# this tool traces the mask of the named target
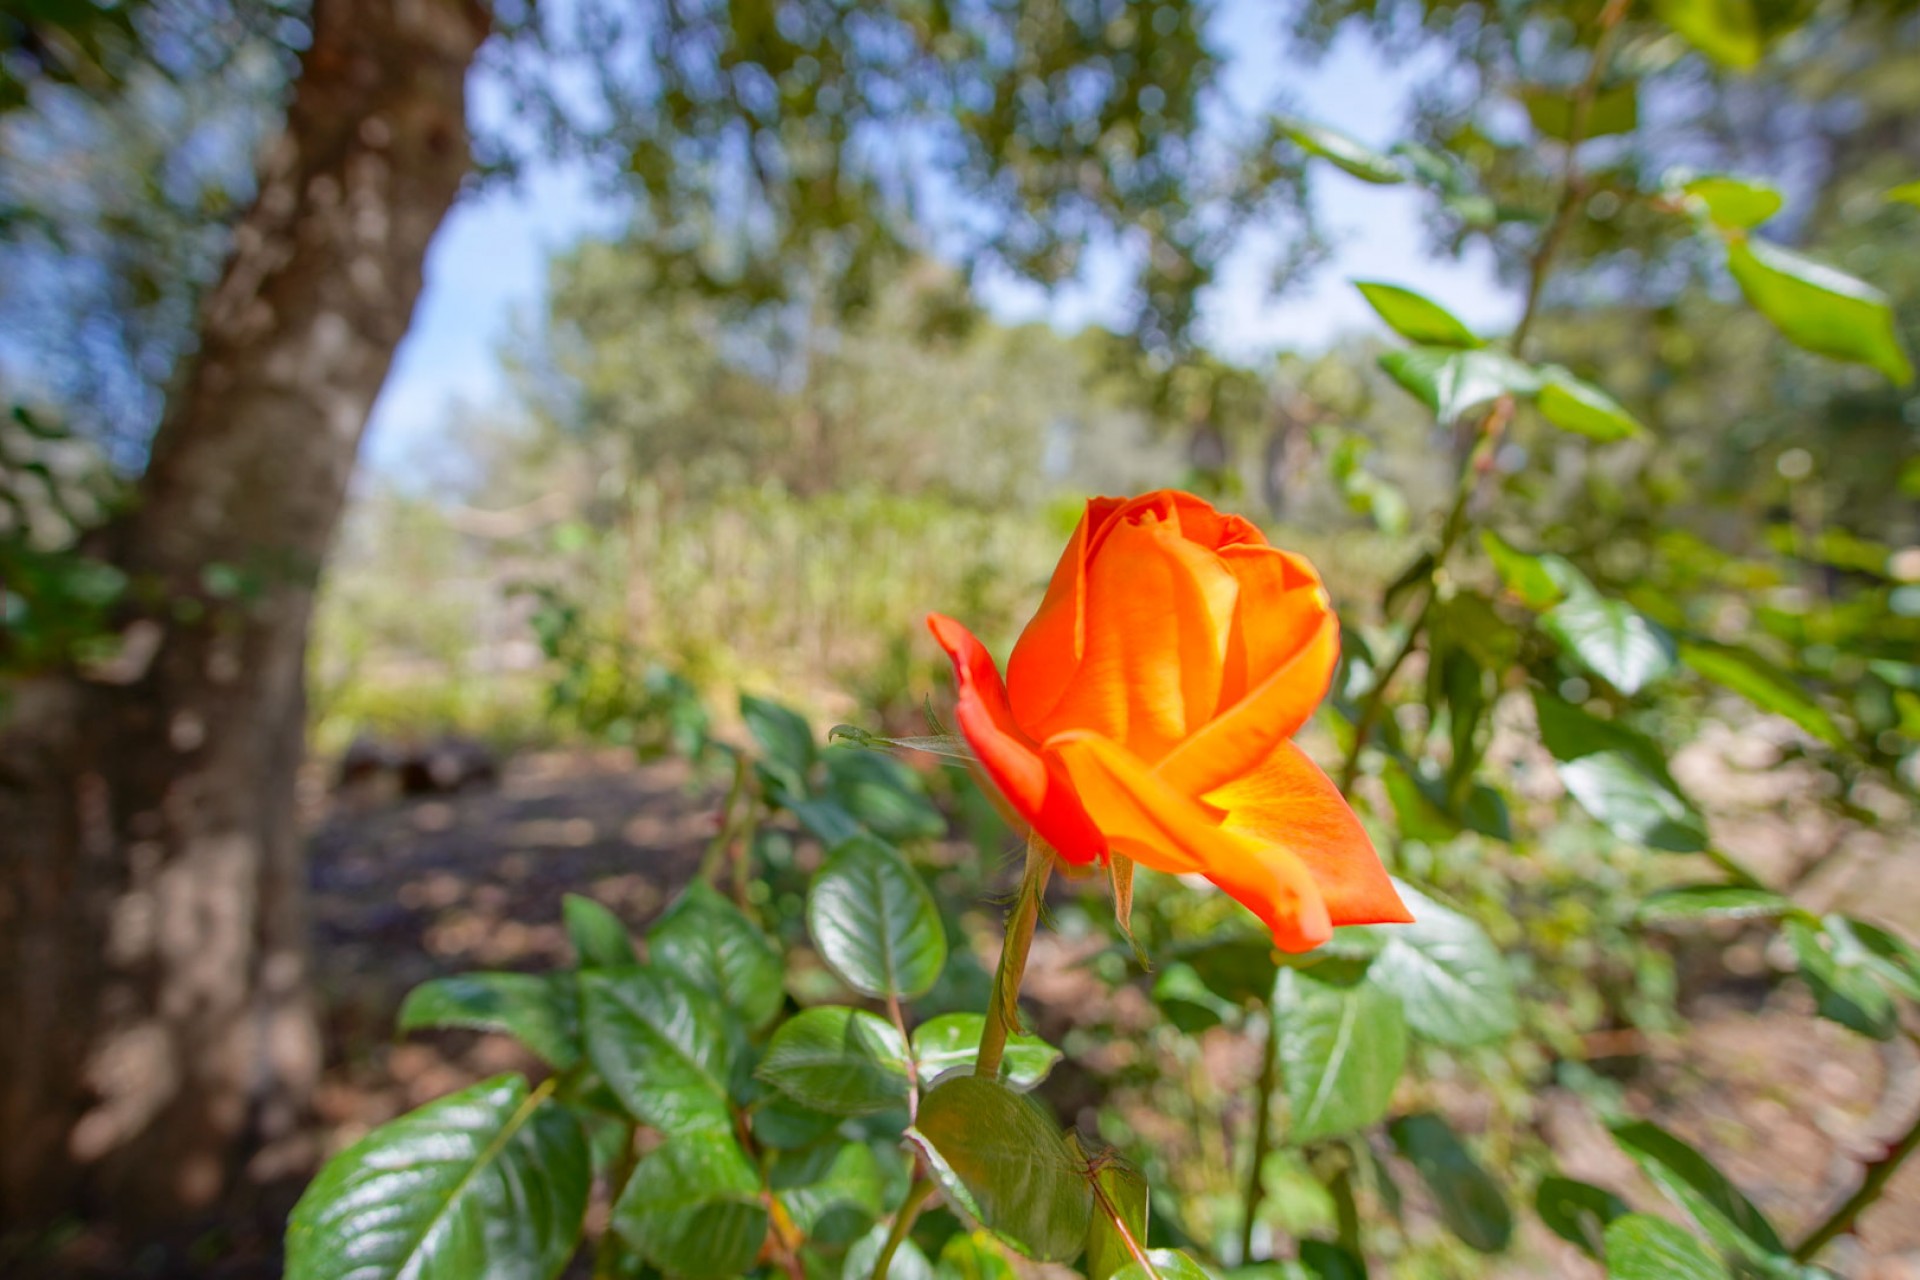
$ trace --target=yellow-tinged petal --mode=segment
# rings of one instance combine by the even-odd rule
[[[1148,866],[1168,872],[1201,874],[1253,911],[1271,929],[1276,945],[1287,951],[1308,951],[1331,937],[1331,918],[1308,866],[1281,845],[1263,843],[1224,828],[1220,814],[1173,790],[1145,763],[1112,740],[1088,731],[1071,731],[1046,741],[1046,752],[1059,761],[1090,818],[1115,849]]]

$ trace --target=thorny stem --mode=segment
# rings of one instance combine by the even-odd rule
[[[1266,1033],[1263,1045],[1261,1068],[1256,1093],[1256,1113],[1251,1166],[1248,1171],[1241,1228],[1239,1263],[1243,1267],[1252,1263],[1253,1234],[1257,1215],[1265,1196],[1262,1169],[1271,1144],[1271,1119],[1274,1093],[1278,1086],[1278,1029],[1274,1009],[1269,1005]]]
[[[1818,1255],[1823,1248],[1835,1238],[1852,1230],[1856,1219],[1879,1198],[1887,1184],[1920,1145],[1920,1115],[1909,1127],[1881,1156],[1865,1165],[1861,1183],[1857,1190],[1836,1208],[1793,1249],[1792,1256],[1796,1261],[1806,1262]]]
[[[734,776],[720,813],[720,828],[704,851],[697,877],[710,883],[717,881],[721,863],[733,842],[738,821],[737,814],[747,790],[750,765],[744,753],[736,753],[734,759]]]
[[[1025,869],[1016,900],[1009,918],[975,1066],[975,1075],[991,1079],[997,1078],[1009,1032],[1015,1027],[1018,1016],[1017,1000],[1047,880],[1051,873],[1053,853],[1036,835],[1028,841]]]
[[[1483,420],[1474,445],[1462,465],[1453,503],[1426,575],[1423,601],[1398,649],[1374,679],[1355,724],[1354,735],[1338,778],[1341,790],[1349,790],[1357,777],[1360,759],[1384,710],[1388,685],[1419,644],[1438,597],[1438,577],[1467,526],[1470,507],[1484,473],[1489,470],[1514,408],[1511,396],[1500,397]],[[1599,16],[1599,32],[1587,72],[1573,99],[1559,194],[1552,218],[1531,259],[1524,309],[1508,341],[1515,358],[1524,359],[1527,343],[1539,314],[1544,288],[1560,249],[1579,212],[1585,187],[1578,165],[1578,149],[1585,138],[1597,90],[1611,58],[1629,0],[1609,0]]]
[[[906,1238],[914,1222],[935,1188],[930,1180],[921,1175],[911,1185],[894,1219],[888,1235],[877,1257],[871,1275],[873,1280],[886,1280],[892,1260],[900,1245]]]

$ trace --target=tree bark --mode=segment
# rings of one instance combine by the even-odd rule
[[[488,22],[476,0],[314,0],[312,30],[283,135],[262,160],[258,198],[238,227],[231,256],[201,315],[199,344],[158,433],[132,509],[104,535],[107,556],[130,576],[122,654],[102,667],[18,686],[0,740],[0,1223],[29,1229],[65,1214],[104,1218],[142,1236],[187,1221],[234,1189],[265,1146],[298,1131],[319,1066],[317,1026],[309,997],[302,848],[294,806],[304,727],[304,657],[313,590],[343,507],[361,433],[420,291],[425,252],[469,168],[463,82]]]

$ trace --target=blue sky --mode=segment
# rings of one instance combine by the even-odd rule
[[[535,314],[544,296],[547,258],[583,235],[616,230],[618,215],[575,170],[532,171],[518,186],[471,197],[455,208],[434,242],[415,319],[373,413],[366,453],[373,470],[391,473],[431,444],[453,401],[484,407],[504,391],[496,352],[517,316]],[[1266,297],[1262,242],[1253,236],[1203,303],[1202,321],[1208,341],[1230,355],[1249,360],[1281,348],[1318,349],[1343,332],[1378,326],[1347,280],[1355,276],[1390,280],[1440,297],[1472,324],[1495,327],[1510,322],[1519,304],[1496,285],[1484,256],[1451,263],[1427,254],[1417,194],[1407,189],[1368,186],[1324,167],[1314,183],[1320,212],[1337,245],[1332,261],[1277,303]],[[1270,99],[1270,78],[1284,74],[1288,96],[1316,119],[1378,145],[1393,140],[1422,67],[1388,64],[1362,35],[1344,34],[1324,60],[1307,68],[1283,60],[1277,17],[1265,0],[1237,0],[1219,12],[1214,30],[1219,47],[1234,51],[1223,80],[1227,95],[1245,112]],[[985,304],[1004,320],[1044,318],[1068,330],[1110,315],[1117,272],[1095,268],[1090,285],[1053,296],[1009,280],[989,280],[981,288]],[[475,99],[485,104],[491,86],[479,85]]]

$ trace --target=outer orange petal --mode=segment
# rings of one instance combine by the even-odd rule
[[[1159,772],[1178,792],[1200,796],[1253,770],[1297,732],[1323,700],[1338,661],[1339,635],[1337,620],[1325,611],[1304,645],[1290,659],[1221,715],[1206,723],[1172,749],[1159,763]]]
[[[1198,872],[1254,912],[1271,929],[1277,947],[1294,952],[1311,950],[1331,937],[1331,918],[1308,866],[1282,845],[1259,842],[1224,827],[1218,816],[1197,802],[1174,791],[1144,763],[1113,741],[1091,732],[1067,732],[1046,741],[1047,753],[1060,761],[1088,813],[1115,849],[1148,866],[1176,873]]]
[[[1008,804],[1066,860],[1077,863],[1090,863],[1105,853],[1105,842],[1067,785],[1014,722],[1000,675],[985,647],[961,623],[939,614],[928,615],[928,627],[953,662],[958,686],[956,720],[991,782]]]
[[[1204,803],[1225,811],[1224,829],[1258,843],[1284,847],[1310,871],[1335,925],[1412,922],[1413,918],[1394,888],[1365,831],[1331,780],[1294,744],[1284,741],[1260,767],[1204,796]]]
[[[1020,725],[1038,741],[1069,730],[1088,729],[1109,737],[1145,760],[1157,760],[1214,713],[1224,672],[1237,583],[1215,553],[1182,537],[1173,524],[1148,512],[1140,522],[1112,521],[1086,571],[1084,656],[1059,702],[1046,717],[1030,721],[1019,707]]]
[[[1008,660],[1007,684],[1017,721],[1031,726],[1052,714],[1080,666],[1085,646],[1085,624],[1083,607],[1086,591],[1086,570],[1092,541],[1124,503],[1123,499],[1091,498],[1053,574],[1038,611],[1025,628]]]

